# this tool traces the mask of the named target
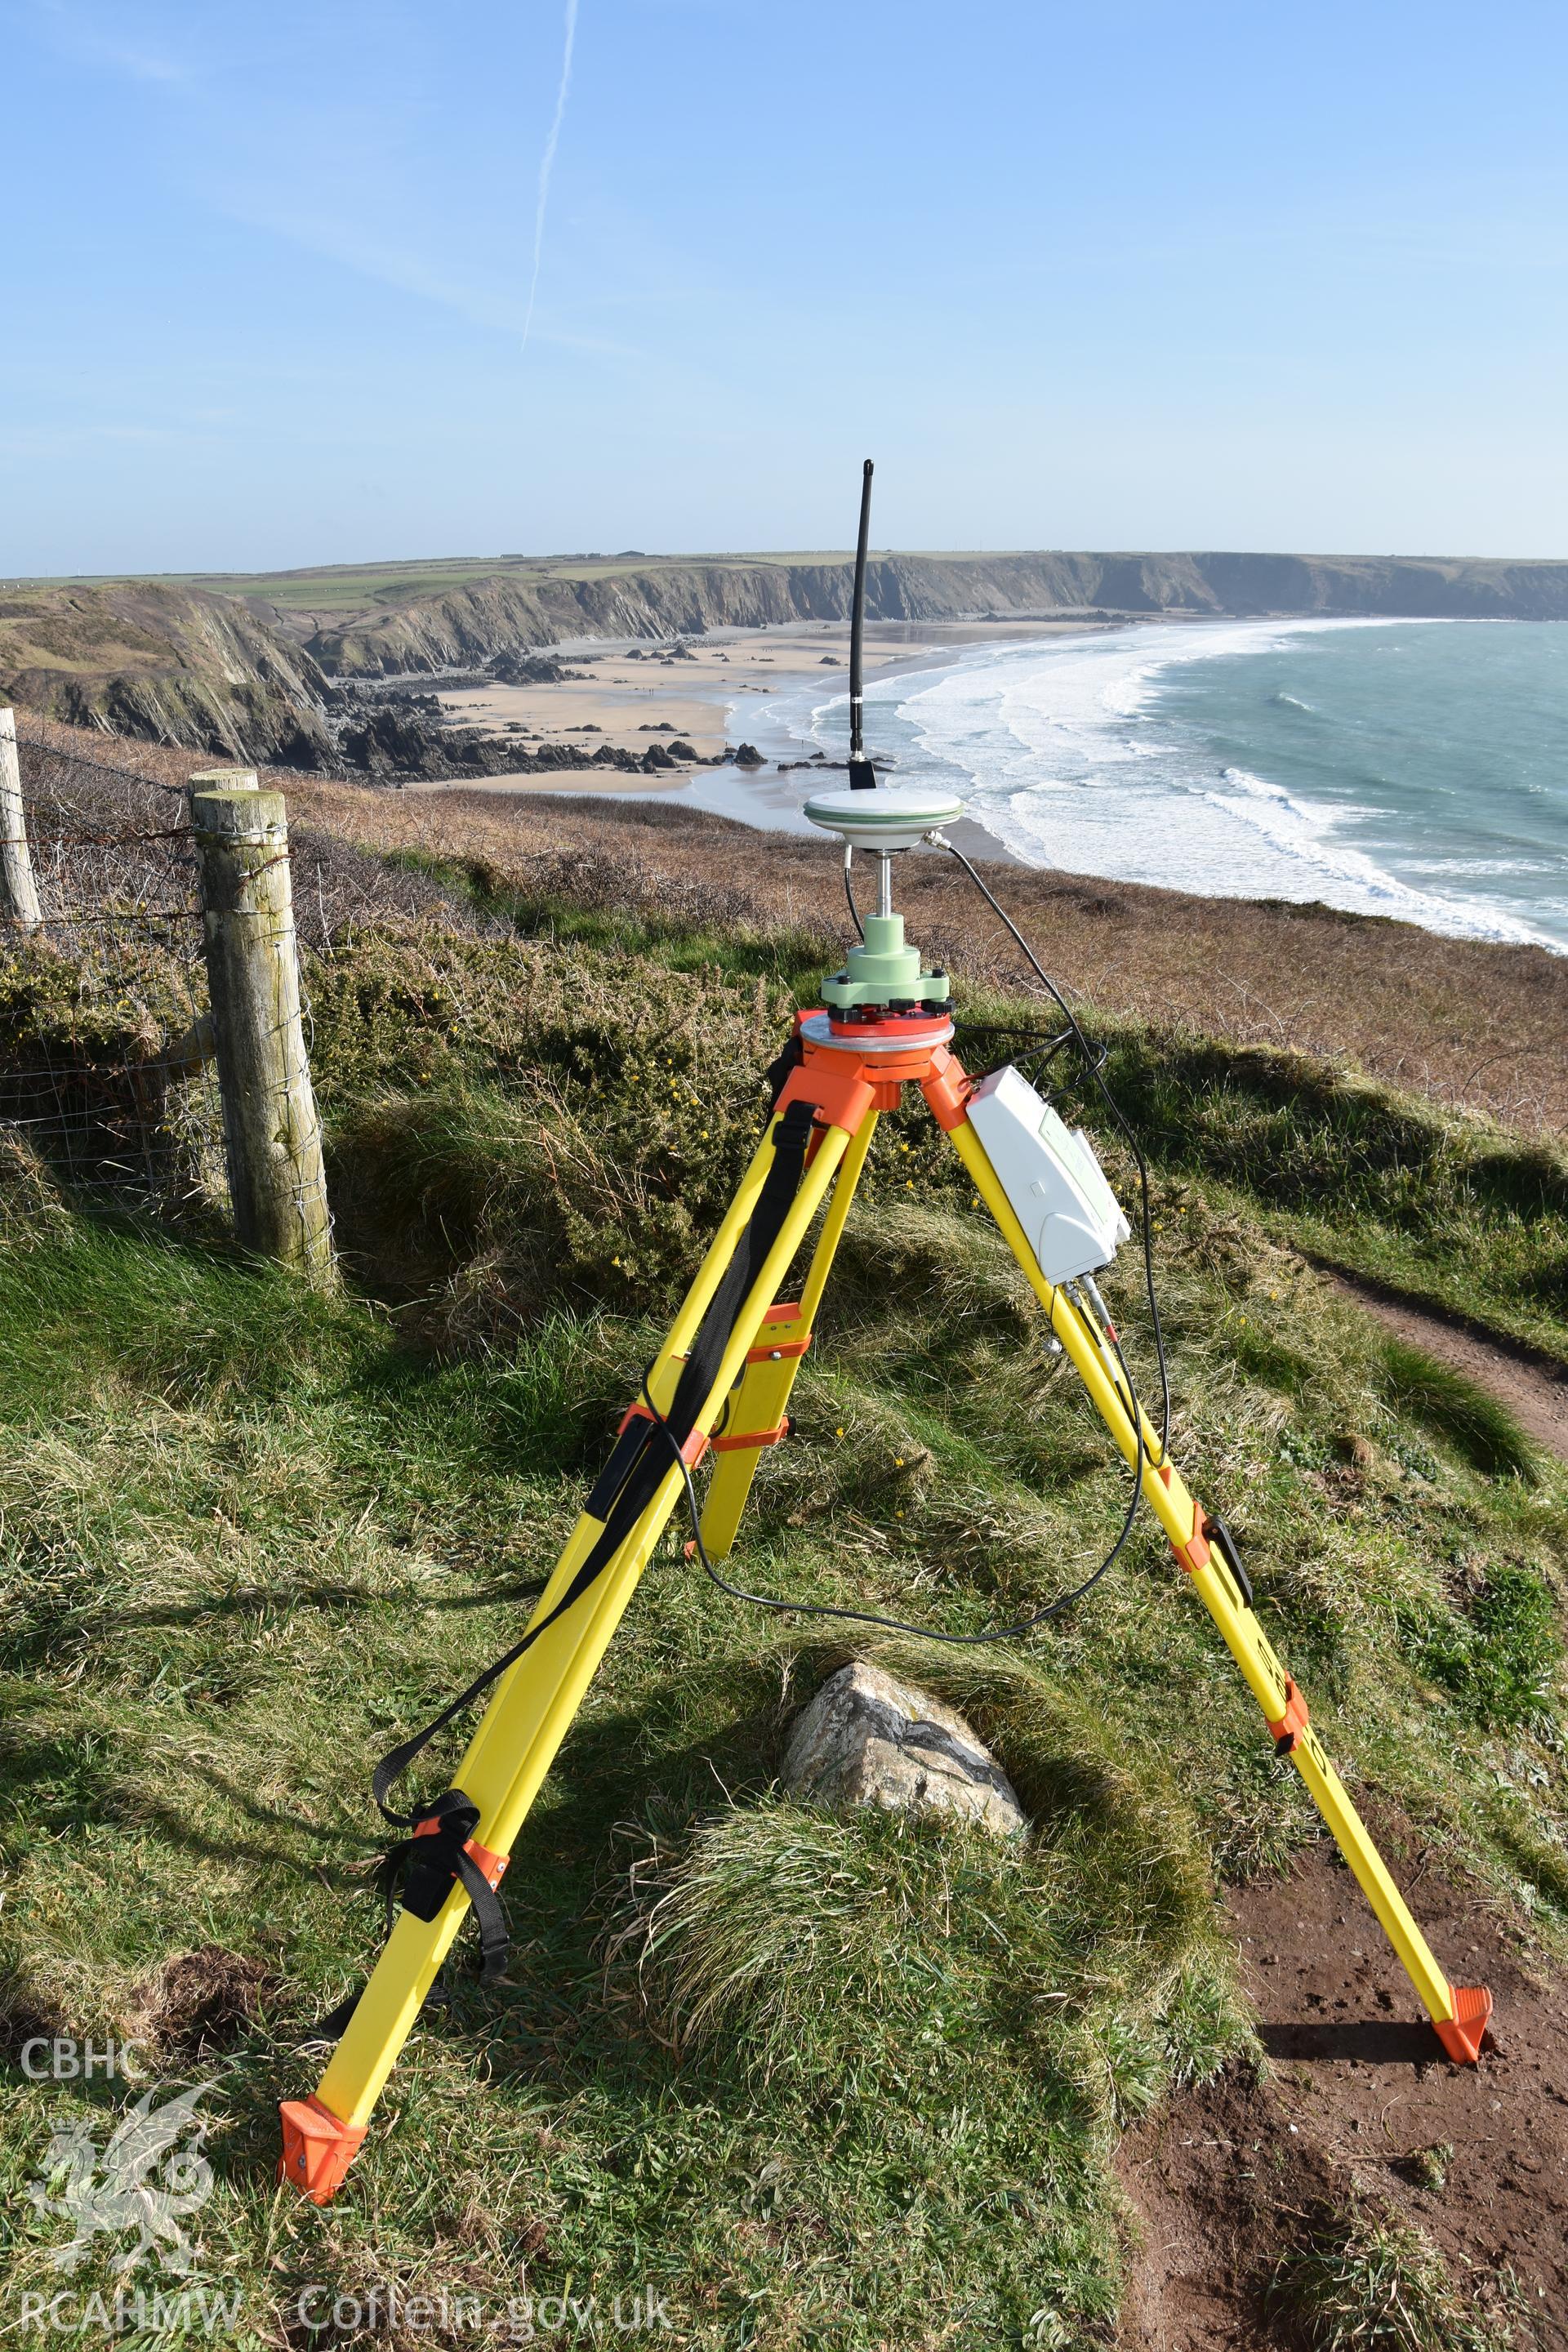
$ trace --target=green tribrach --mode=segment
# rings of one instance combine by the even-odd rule
[[[905,943],[903,917],[896,914],[866,916],[864,943],[849,948],[842,970],[823,979],[820,989],[824,1003],[833,1011],[846,1012],[870,1005],[899,1011],[947,1004],[952,992],[947,973],[925,967],[921,950]]]

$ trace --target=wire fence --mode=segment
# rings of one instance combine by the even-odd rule
[[[80,1196],[169,1211],[221,1212],[226,1200],[221,1111],[211,1055],[199,877],[185,788],[93,757],[19,726],[17,739],[25,820],[42,919],[35,929],[0,917],[0,1129],[13,1181],[28,1167]]]

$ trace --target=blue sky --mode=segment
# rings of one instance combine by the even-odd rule
[[[1552,5],[1171,0],[581,0],[527,345],[540,172],[560,92],[567,0],[0,0],[3,338],[0,341],[0,569],[16,573],[249,567],[453,552],[842,547],[851,530],[859,457],[879,459],[878,541],[913,547],[1235,547],[1567,555],[1568,9]]]

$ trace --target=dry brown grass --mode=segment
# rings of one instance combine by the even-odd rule
[[[1324,908],[1222,899],[998,865],[987,877],[1058,975],[1108,1012],[1184,1024],[1239,1043],[1284,1045],[1356,1066],[1377,1079],[1531,1129],[1568,1127],[1568,961],[1538,949],[1449,940],[1393,920],[1347,916]],[[580,796],[475,793],[382,793],[350,786],[294,781],[292,797],[316,824],[368,846],[479,859],[525,886],[572,859],[592,861],[599,893],[626,877],[629,903],[647,905],[662,880],[681,895],[705,885],[754,921],[813,925],[837,936],[846,923],[837,856],[826,840],[763,833],[669,803],[630,803]],[[934,855],[910,858],[900,882],[912,935],[968,980],[1011,983],[1025,976],[1016,948],[957,869]]]
[[[1447,1104],[1489,1114],[1529,1131],[1568,1128],[1568,961],[1538,949],[1449,940],[1401,923],[1273,902],[1207,898],[1128,884],[994,865],[988,877],[1058,976],[1108,1013],[1185,1024],[1229,1041],[1294,1047]],[[286,773],[268,779],[287,792],[297,820],[362,848],[483,863],[500,880],[595,906],[816,928],[837,938],[846,926],[837,855],[827,841],[758,831],[671,803],[471,791],[385,792]],[[910,857],[900,882],[913,936],[968,982],[1011,983],[1025,977],[1016,948],[957,869],[933,855]],[[47,730],[61,744],[171,782],[213,761],[192,753]]]

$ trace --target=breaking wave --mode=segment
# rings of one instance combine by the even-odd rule
[[[1463,624],[1312,621],[1134,627],[1099,638],[1058,639],[970,658],[930,682],[895,681],[896,709],[921,758],[965,776],[971,814],[1026,862],[1221,895],[1280,898],[1400,918],[1450,935],[1568,946],[1545,894],[1527,908],[1506,878],[1520,868],[1516,843],[1479,843],[1463,888],[1457,870],[1432,869],[1430,852],[1466,846],[1431,837],[1439,807],[1419,808],[1420,778],[1384,772],[1353,727],[1331,730],[1324,700],[1252,672],[1298,663],[1332,640],[1372,646],[1373,631],[1405,650],[1408,633],[1452,639]],[[1377,694],[1408,696],[1405,673],[1386,677],[1379,668]],[[1298,714],[1320,718],[1310,754],[1302,752]],[[1407,764],[1418,767],[1424,733],[1416,714]],[[1474,797],[1490,782],[1482,774],[1472,781]]]
[[[909,780],[927,775],[963,793],[969,814],[1025,863],[1217,895],[1310,901],[1406,920],[1451,936],[1542,944],[1568,953],[1568,789],[1558,748],[1568,731],[1568,629],[1551,625],[1312,618],[1266,622],[1163,623],[968,649],[921,670],[873,677],[867,693],[868,732]],[[788,760],[805,744],[843,757],[847,698],[805,680],[767,713],[768,749]],[[799,823],[793,776],[764,822]]]

